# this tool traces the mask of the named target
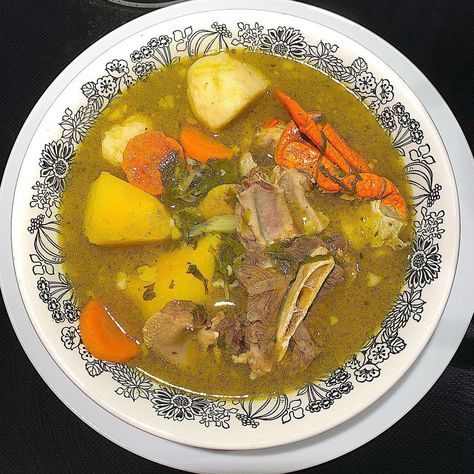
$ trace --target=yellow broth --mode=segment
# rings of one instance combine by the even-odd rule
[[[270,374],[250,381],[248,365],[235,365],[226,356],[216,357],[214,353],[194,350],[193,362],[191,369],[179,369],[150,351],[129,363],[166,383],[199,393],[234,396],[267,394],[296,388],[308,381],[320,379],[356,353],[375,332],[391,307],[402,284],[409,250],[395,251],[389,248],[377,249],[366,247],[350,255],[358,271],[347,270],[345,282],[314,303],[306,320],[311,335],[322,348],[321,353],[303,373],[291,375],[278,363]],[[186,71],[193,61],[186,61],[155,72],[117,97],[98,118],[77,151],[74,163],[69,174],[62,202],[61,246],[65,257],[65,271],[74,284],[75,297],[81,307],[92,295],[102,301],[127,332],[141,340],[144,320],[138,309],[116,285],[117,272],[131,273],[138,267],[153,260],[167,249],[170,244],[112,248],[90,244],[83,232],[83,220],[87,193],[94,180],[105,170],[125,180],[123,170],[111,166],[102,158],[101,143],[104,133],[119,120],[138,113],[151,119],[154,128],[176,139],[183,124],[195,123],[186,95]],[[388,177],[400,188],[403,195],[408,197],[409,191],[400,157],[370,111],[353,95],[338,83],[312,68],[284,59],[256,53],[238,52],[243,60],[252,64],[265,74],[274,86],[278,86],[308,109],[322,111],[352,146],[373,163],[375,172]],[[280,118],[285,124],[289,117],[270,91],[215,136],[228,146],[238,146],[269,118]],[[324,194],[316,189],[311,197],[312,204],[330,218],[329,231],[340,231],[342,221],[351,222],[360,219],[361,206],[369,210],[369,204],[356,201],[347,201],[330,194]],[[380,285],[371,289],[367,285],[367,272],[372,272],[382,277]],[[175,106],[170,109],[159,107],[159,99],[171,95]],[[208,298],[217,300],[223,296],[215,289]],[[404,237],[407,241],[412,237],[407,227]]]

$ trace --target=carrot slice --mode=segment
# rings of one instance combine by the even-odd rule
[[[165,189],[162,179],[161,167],[162,163],[174,153],[177,153],[179,157],[183,157],[183,152],[182,148],[178,142],[159,131],[148,131],[134,137],[128,142],[123,154],[123,159],[122,168],[126,174],[129,182],[139,188],[153,195],[157,196],[163,193]]]
[[[103,360],[120,363],[127,361],[138,355],[140,349],[137,341],[127,335],[108,312],[102,303],[95,299],[91,299],[85,306],[81,313],[79,322],[82,341],[90,353],[97,358]]]
[[[233,156],[233,152],[231,149],[212,138],[206,135],[196,128],[191,126],[186,126],[181,130],[180,141],[186,154],[197,161],[204,163],[211,159],[231,159]]]

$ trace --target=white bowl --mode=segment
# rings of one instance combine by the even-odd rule
[[[244,8],[200,12],[159,21],[144,29],[136,28],[132,35],[110,43],[98,56],[88,49],[80,58],[85,67],[66,83],[55,82],[52,92],[57,98],[41,110],[42,118],[31,139],[17,178],[11,218],[11,237],[16,278],[30,319],[45,348],[68,377],[86,394],[109,412],[141,430],[189,445],[221,449],[253,449],[290,443],[325,431],[352,417],[374,402],[396,383],[417,357],[433,333],[447,300],[455,272],[460,231],[457,192],[449,160],[437,130],[423,106],[402,79],[379,58],[351,39],[316,22],[292,15],[292,3],[278,12],[268,11],[270,2],[259,0]],[[293,393],[264,401],[218,402],[185,395],[168,388],[159,387],[127,366],[96,361],[83,347],[77,329],[77,309],[72,302],[70,284],[64,277],[57,243],[59,190],[74,149],[97,112],[107,106],[110,99],[153,67],[182,56],[204,52],[208,48],[240,47],[259,48],[270,54],[279,53],[314,65],[346,82],[347,87],[368,104],[394,139],[394,145],[404,157],[415,190],[416,236],[406,285],[382,329],[361,352],[324,381],[317,381]],[[151,45],[163,44],[159,52],[145,48],[154,37]]]

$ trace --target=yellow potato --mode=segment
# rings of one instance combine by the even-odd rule
[[[266,90],[269,84],[268,80],[255,68],[233,57],[224,51],[216,55],[203,57],[198,60],[189,68],[187,76],[187,88],[189,100],[194,113],[199,120],[212,130],[217,130],[231,121],[254,100]]]
[[[197,207],[202,216],[207,219],[221,215],[234,215],[235,199],[235,185],[231,184],[224,184],[212,188]]]
[[[145,280],[144,272],[135,272],[129,277],[125,291],[139,308],[146,319],[161,309],[169,302],[173,300],[190,300],[197,304],[205,302],[206,296],[206,290],[203,282],[188,272],[189,265],[195,265],[207,281],[209,286],[214,273],[215,265],[215,254],[220,241],[219,234],[212,234],[200,239],[195,249],[191,246],[184,245],[167,253],[160,255],[149,267],[157,269],[153,276],[153,280]],[[152,275],[148,270],[147,274]]]
[[[107,172],[103,172],[92,185],[88,197],[84,219],[84,233],[92,244],[107,246],[129,245],[156,242],[168,239],[176,239],[180,237],[180,232],[176,227],[173,219],[161,202],[153,196],[122,180]]]

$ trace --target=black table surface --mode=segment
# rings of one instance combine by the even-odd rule
[[[3,382],[0,386],[0,468],[2,472],[99,472],[105,468],[113,472],[169,472],[173,470],[152,463],[124,450],[101,436],[81,421],[60,402],[36,373],[17,340],[0,298],[0,365]],[[103,0],[0,0],[0,56],[3,68],[0,78],[0,177],[3,171],[11,148],[24,120],[43,92],[64,67],[91,44],[118,26],[148,11],[115,5]],[[455,356],[439,380],[419,404],[400,421],[377,438],[353,452],[314,469],[318,472],[360,472],[380,470],[388,472],[474,472],[474,326],[473,322]],[[472,147],[473,143],[474,27],[474,2],[470,0],[313,0],[307,2],[345,16],[375,32],[396,47],[420,68],[444,97],[458,119]]]

